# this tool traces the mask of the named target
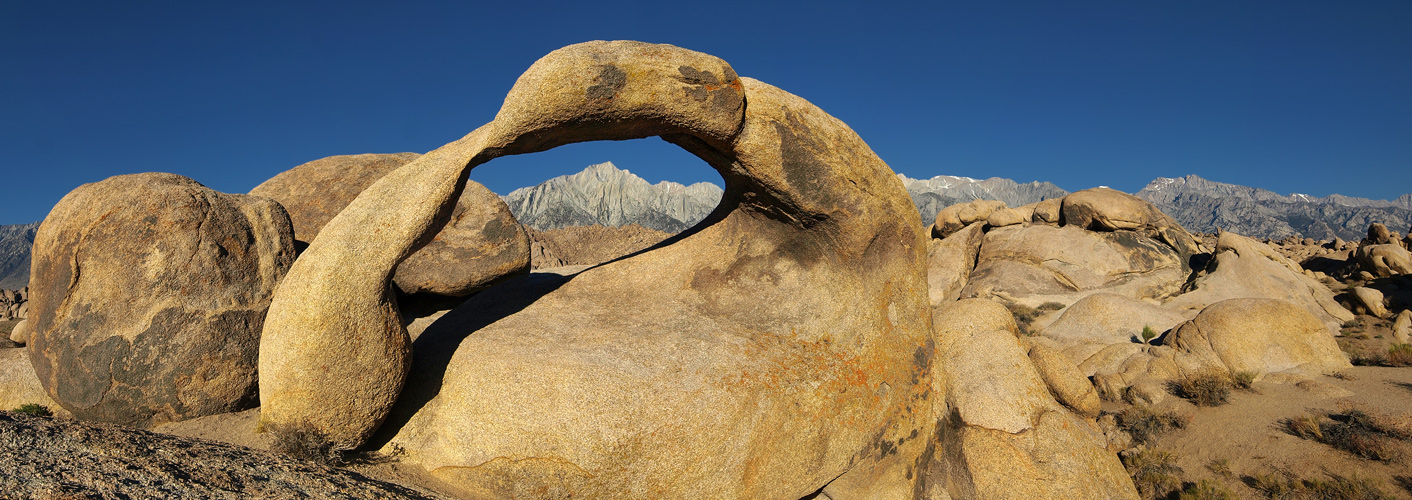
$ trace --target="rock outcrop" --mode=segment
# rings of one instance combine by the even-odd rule
[[[946,207],[978,200],[991,200],[1003,202],[1009,207],[1018,207],[1041,201],[1061,198],[1069,193],[1050,182],[1034,182],[1020,183],[1013,180],[995,177],[982,180],[965,177],[942,175],[926,179],[914,179],[898,174],[918,210],[923,221],[933,221],[938,212]]]
[[[596,265],[648,249],[673,235],[667,233],[631,224],[617,227],[607,227],[598,225],[569,227],[545,231],[529,230],[532,250],[532,267],[536,269],[566,266]]]
[[[1167,343],[1199,360],[1201,366],[1217,367],[1232,373],[1247,371],[1261,374],[1294,370],[1299,370],[1309,375],[1320,375],[1351,366],[1324,324],[1306,309],[1286,301],[1264,298],[1242,298],[1222,301],[1205,308],[1193,319],[1177,327]]]
[[[469,295],[507,277],[527,272],[530,264],[530,249],[528,236],[501,199],[482,185],[468,180],[443,228],[426,243],[397,267],[394,278],[397,288],[406,294],[426,293],[456,297]],[[250,194],[273,199],[289,210],[297,240],[306,244],[314,240],[324,226],[366,188],[390,172],[420,156],[414,153],[333,156],[309,162],[277,175],[254,188]]]
[[[860,491],[910,495],[919,485],[917,461],[931,445],[930,393],[931,347],[922,226],[896,177],[848,127],[798,97],[736,74],[721,60],[670,46],[625,42],[590,42],[555,51],[532,66],[511,91],[495,121],[386,175],[366,190],[325,228],[286,277],[271,308],[261,348],[262,418],[271,423],[307,421],[346,446],[359,444],[390,411],[390,399],[402,392],[398,416],[386,423],[391,442],[435,474],[472,493],[503,497],[552,495],[796,499],[820,490],[838,500]],[[529,153],[576,141],[635,138],[660,135],[717,167],[731,188],[717,212],[671,244],[588,270],[516,298],[505,283],[475,296],[419,336],[415,375],[400,392],[408,348],[387,291],[390,271],[437,224],[468,169],[503,154]],[[386,228],[375,236],[359,229],[370,226]]]
[[[1319,318],[1328,328],[1328,332],[1337,332],[1341,324],[1354,318],[1353,314],[1338,304],[1330,290],[1317,280],[1305,274],[1299,265],[1280,255],[1267,245],[1230,232],[1224,232],[1219,235],[1214,254],[1207,264],[1185,287],[1185,292],[1169,301],[1166,306],[1176,309],[1194,311],[1227,299],[1264,297],[1284,300],[1301,306]]]
[[[949,413],[938,415],[940,445],[931,465],[929,482],[948,495],[932,497],[1006,499],[1059,498],[1136,499],[1138,494],[1117,456],[1106,449],[1106,441],[1096,424],[1070,412],[1052,397],[1044,377],[1036,370],[1016,336],[1016,326],[1008,310],[993,301],[967,299],[935,309],[933,321],[936,330],[937,382],[944,388],[947,404],[934,406]]]
[[[150,173],[119,176],[80,186],[61,199],[38,230],[34,243],[29,350],[37,376],[49,395],[78,418],[140,426],[247,408],[255,404],[257,350],[262,325],[273,291],[294,258],[294,243],[288,216],[276,203],[265,198],[217,193],[188,178],[170,174]]]

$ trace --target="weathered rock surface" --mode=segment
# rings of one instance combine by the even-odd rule
[[[1106,450],[1106,439],[1095,423],[1073,415],[1056,402],[1015,336],[1017,330],[1008,309],[987,300],[963,300],[934,310],[938,372],[934,377],[944,389],[948,404],[934,407],[950,413],[938,415],[940,445],[929,470],[929,483],[942,485],[949,498],[1095,498],[1138,499],[1135,488],[1116,456]]]
[[[1029,354],[1030,360],[1058,402],[1072,409],[1080,415],[1089,418],[1097,417],[1101,409],[1101,402],[1098,394],[1087,378],[1069,358],[1062,353],[1043,344],[1031,347]]]
[[[1369,225],[1367,236],[1363,244],[1375,245],[1386,244],[1397,244],[1401,238],[1395,237],[1387,227],[1387,226],[1381,223],[1375,222]]]
[[[971,202],[949,206],[937,213],[932,229],[932,235],[936,238],[944,238],[976,222],[985,222],[995,211],[1005,209],[1006,205],[1003,201],[989,200],[976,200]]]
[[[674,243],[549,283],[529,298],[515,298],[504,285],[482,292],[426,330],[418,340],[417,367],[395,415],[388,427],[393,444],[445,480],[477,494],[509,498],[548,495],[797,499],[820,489],[836,499],[851,491],[914,491],[921,475],[915,468],[933,424],[928,411],[931,363],[925,275],[926,240],[899,181],[848,127],[795,96],[736,74],[721,60],[670,46],[623,42],[591,42],[561,49],[540,60],[520,78],[494,122],[405,166],[372,185],[327,226],[286,278],[270,311],[261,358],[262,417],[273,422],[304,420],[329,431],[338,442],[356,444],[381,420],[380,399],[398,393],[400,366],[407,339],[394,320],[396,309],[386,297],[388,272],[436,222],[467,169],[499,155],[532,152],[571,142],[661,135],[713,164],[731,187],[720,210]],[[374,348],[352,353],[337,348],[349,339]],[[374,237],[356,228],[370,225],[388,228]],[[375,384],[347,384],[353,373]],[[339,331],[337,339],[309,333]]]
[[[1189,318],[1180,312],[1129,297],[1108,293],[1095,293],[1082,298],[1064,310],[1055,321],[1039,330],[1039,334],[1065,345],[1077,342],[1095,343],[1104,345],[1140,341],[1144,327],[1150,327],[1159,335]]]
[[[27,320],[22,320],[14,326],[9,336],[10,340],[15,343],[24,344],[28,343],[29,335],[29,325]]]
[[[5,456],[5,466],[0,468],[0,497],[29,499],[108,498],[298,499],[307,498],[372,499],[431,499],[439,497],[398,485],[374,480],[349,470],[323,466],[271,453],[210,441],[166,435],[111,425],[36,417],[0,411],[0,455]]]
[[[984,223],[977,222],[940,240],[933,239],[928,252],[928,279],[930,304],[934,307],[957,300],[974,267],[984,235]]]
[[[1299,305],[1312,313],[1326,324],[1330,335],[1338,330],[1340,324],[1353,319],[1354,315],[1336,302],[1331,291],[1322,283],[1304,274],[1299,265],[1280,255],[1267,245],[1230,232],[1224,232],[1219,235],[1214,255],[1207,264],[1185,287],[1186,291],[1164,305],[1179,310],[1198,310],[1226,299],[1259,297],[1278,299]]]
[[[311,242],[328,222],[347,206],[349,202],[370,185],[391,171],[419,157],[418,153],[398,153],[394,154],[367,154],[330,156],[305,163],[278,174],[252,189],[249,194],[269,198],[279,202],[288,213],[294,229],[295,239],[305,244]]]
[[[902,174],[898,174],[919,212],[923,221],[934,221],[938,212],[946,207],[978,200],[992,200],[1001,201],[1012,207],[1017,207],[1045,200],[1060,198],[1069,193],[1050,182],[1032,182],[1020,183],[1013,180],[995,177],[983,179],[943,175],[936,176],[929,179],[911,179]]]
[[[1312,375],[1319,375],[1351,366],[1323,323],[1306,308],[1281,300],[1265,298],[1243,298],[1222,301],[1205,308],[1193,319],[1177,327],[1169,344],[1201,361],[1205,366],[1220,367],[1231,372],[1251,371],[1260,374],[1296,370]]]
[[[140,426],[251,407],[255,403],[257,346],[264,317],[274,288],[294,258],[294,243],[288,216],[277,204],[265,198],[217,193],[183,176],[150,173],[119,176],[75,188],[54,207],[35,237],[29,350],[38,378],[50,395],[78,418]]]
[[[407,294],[426,293],[459,297],[481,290],[506,277],[528,271],[530,259],[529,239],[502,200],[482,185],[468,180],[444,227],[427,243],[398,265],[394,278],[397,288]],[[415,153],[332,156],[306,163],[279,174],[254,188],[250,194],[274,199],[289,211],[297,240],[306,244],[314,240],[324,226],[370,185],[397,168],[420,157]]]
[[[25,348],[2,348],[0,352],[0,409],[12,410],[26,404],[39,404],[48,407],[56,416],[70,418],[71,414],[52,399],[40,384]]]
[[[1370,315],[1382,318],[1388,316],[1388,311],[1385,306],[1383,293],[1375,289],[1364,287],[1353,287],[1350,292],[1357,301],[1359,306]]]
[[[596,265],[647,249],[672,236],[667,233],[631,224],[617,227],[593,226],[568,227],[540,232],[530,228],[532,252],[532,268],[537,269],[565,266]]]
[[[1405,309],[1398,314],[1394,321],[1393,329],[1394,342],[1402,344],[1412,343],[1412,309]]]
[[[1361,269],[1377,277],[1387,277],[1395,275],[1412,274],[1412,253],[1398,244],[1363,245],[1358,248],[1355,255]]]
[[[996,228],[986,233],[975,268],[961,293],[962,297],[1003,297],[1033,306],[1050,301],[1069,304],[1090,293],[1107,292],[1135,298],[1162,297],[1177,292],[1187,274],[1186,256],[1163,242],[1132,231],[1094,232],[1072,225],[1059,226],[1034,225]]]

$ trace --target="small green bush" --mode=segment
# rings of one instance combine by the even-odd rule
[[[1157,332],[1149,325],[1144,325],[1144,326],[1141,332],[1141,338],[1144,344],[1151,344],[1151,341],[1157,336]]]
[[[1230,377],[1224,374],[1213,372],[1207,372],[1190,376],[1174,382],[1171,387],[1175,394],[1186,399],[1199,406],[1219,406],[1227,402],[1231,389],[1231,382]]]
[[[53,411],[45,405],[30,403],[19,406],[13,410],[15,412],[44,417],[53,417]]]

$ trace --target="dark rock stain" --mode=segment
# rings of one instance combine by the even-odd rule
[[[597,79],[598,83],[588,88],[586,92],[586,97],[591,100],[610,99],[614,97],[626,84],[626,73],[618,67],[610,65],[601,66]]]

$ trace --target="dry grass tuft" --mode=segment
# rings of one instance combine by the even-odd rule
[[[1169,452],[1151,449],[1142,449],[1124,452],[1121,458],[1141,496],[1148,499],[1167,498],[1179,489],[1182,483],[1176,475],[1182,471],[1175,463],[1175,456]]]
[[[1223,485],[1215,481],[1204,479],[1196,483],[1188,483],[1176,497],[1180,500],[1234,500],[1237,498],[1234,493]]]
[[[1389,366],[1400,367],[1412,366],[1412,344],[1393,344],[1389,349],[1386,358],[1386,362]]]
[[[24,404],[14,409],[14,412],[43,417],[52,417],[53,413],[51,409],[44,405],[31,403]]]
[[[1212,371],[1188,376],[1172,383],[1170,388],[1174,394],[1186,399],[1199,406],[1218,406],[1224,404],[1228,401],[1232,386],[1231,377],[1223,373]]]
[[[1190,417],[1171,411],[1158,411],[1146,406],[1138,406],[1128,409],[1117,415],[1117,421],[1119,428],[1128,433],[1138,445],[1148,443],[1160,435],[1171,430],[1184,428],[1190,422]]]
[[[1242,479],[1247,485],[1263,494],[1269,499],[1296,500],[1389,500],[1394,499],[1384,491],[1379,481],[1355,476],[1347,477],[1330,474],[1329,479],[1298,479],[1291,473],[1285,471],[1278,474],[1262,474],[1255,476],[1246,476]]]
[[[270,450],[299,459],[330,466],[339,466],[347,463],[348,450],[337,447],[327,436],[307,423],[302,423],[289,426],[269,424],[263,428],[272,435],[273,439]]]

